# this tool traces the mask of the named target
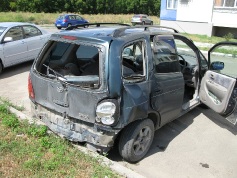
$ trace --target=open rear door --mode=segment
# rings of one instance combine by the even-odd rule
[[[199,95],[202,103],[203,103],[221,115],[228,120],[232,124],[236,125],[237,121],[237,81],[236,83],[237,75],[237,43],[231,42],[222,42],[215,45],[209,50],[208,55],[208,63],[209,67],[201,81],[201,86]]]

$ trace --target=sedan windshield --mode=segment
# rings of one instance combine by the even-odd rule
[[[6,29],[6,27],[1,27],[0,25],[0,37],[2,34]]]

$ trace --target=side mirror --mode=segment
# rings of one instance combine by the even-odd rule
[[[212,70],[223,70],[224,68],[224,62],[216,61],[214,62],[212,62],[210,68]]]
[[[13,38],[11,37],[5,37],[3,41],[5,43],[13,41]]]

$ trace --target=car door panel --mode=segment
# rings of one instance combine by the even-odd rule
[[[5,67],[13,65],[22,62],[26,57],[27,59],[27,44],[23,38],[23,34],[22,29],[20,26],[19,26],[9,29],[9,30],[4,37],[12,37],[13,41],[3,44],[3,54],[4,58],[3,59],[5,66]]]
[[[25,36],[25,40],[27,44],[28,50],[27,59],[26,57],[25,61],[30,60],[32,60],[36,58],[38,54],[45,42],[45,40],[42,36],[42,32],[37,28],[33,26],[29,25],[25,25],[27,26],[23,26],[23,28]]]
[[[225,109],[226,110],[228,102],[230,98],[232,91],[234,88],[236,81],[237,80],[230,77],[222,75],[212,71],[207,71],[202,80],[201,85],[200,94],[200,98],[202,101],[204,103],[215,111],[219,113],[224,113]]]
[[[13,65],[25,60],[26,57],[27,59],[27,42],[26,44],[25,40],[18,40],[16,41],[10,42],[3,45],[4,60],[5,66],[5,67]]]
[[[237,122],[237,86],[236,77],[237,72],[234,72],[233,75],[229,75],[229,70],[228,72],[229,67],[237,66],[236,58],[235,60],[235,55],[231,55],[229,54],[225,56],[225,52],[222,51],[222,56],[219,60],[221,61],[215,61],[211,64],[211,53],[220,47],[224,46],[224,50],[232,50],[227,52],[229,53],[234,51],[233,47],[230,47],[229,45],[237,47],[237,43],[231,42],[222,42],[215,45],[210,49],[208,53],[209,63],[209,70],[207,70],[201,81],[201,85],[199,93],[200,99],[202,103],[203,103],[218,113],[226,119],[231,123],[235,125]],[[223,67],[219,68],[219,63],[223,63]],[[227,57],[231,56],[231,59],[227,58]],[[216,60],[218,57],[213,58]],[[226,66],[227,69],[223,70]],[[216,67],[213,67],[215,63]],[[227,65],[225,66],[224,61]]]
[[[173,36],[165,35],[158,35],[153,38],[153,52],[154,70],[154,74],[152,79],[151,96],[151,108],[159,112],[161,119],[161,126],[171,121],[177,117],[181,113],[183,100],[184,96],[184,81],[183,76],[180,70],[180,67],[178,59],[176,55],[172,55],[176,53],[174,40]]]

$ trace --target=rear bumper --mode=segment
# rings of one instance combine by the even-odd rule
[[[93,123],[86,123],[79,120],[78,119],[66,118],[62,116],[64,114],[54,112],[49,110],[42,106],[31,102],[31,108],[33,116],[35,117],[44,123],[55,133],[66,138],[67,139],[76,142],[86,142],[96,149],[98,151],[107,151],[113,146],[116,133],[112,131],[98,130]]]

